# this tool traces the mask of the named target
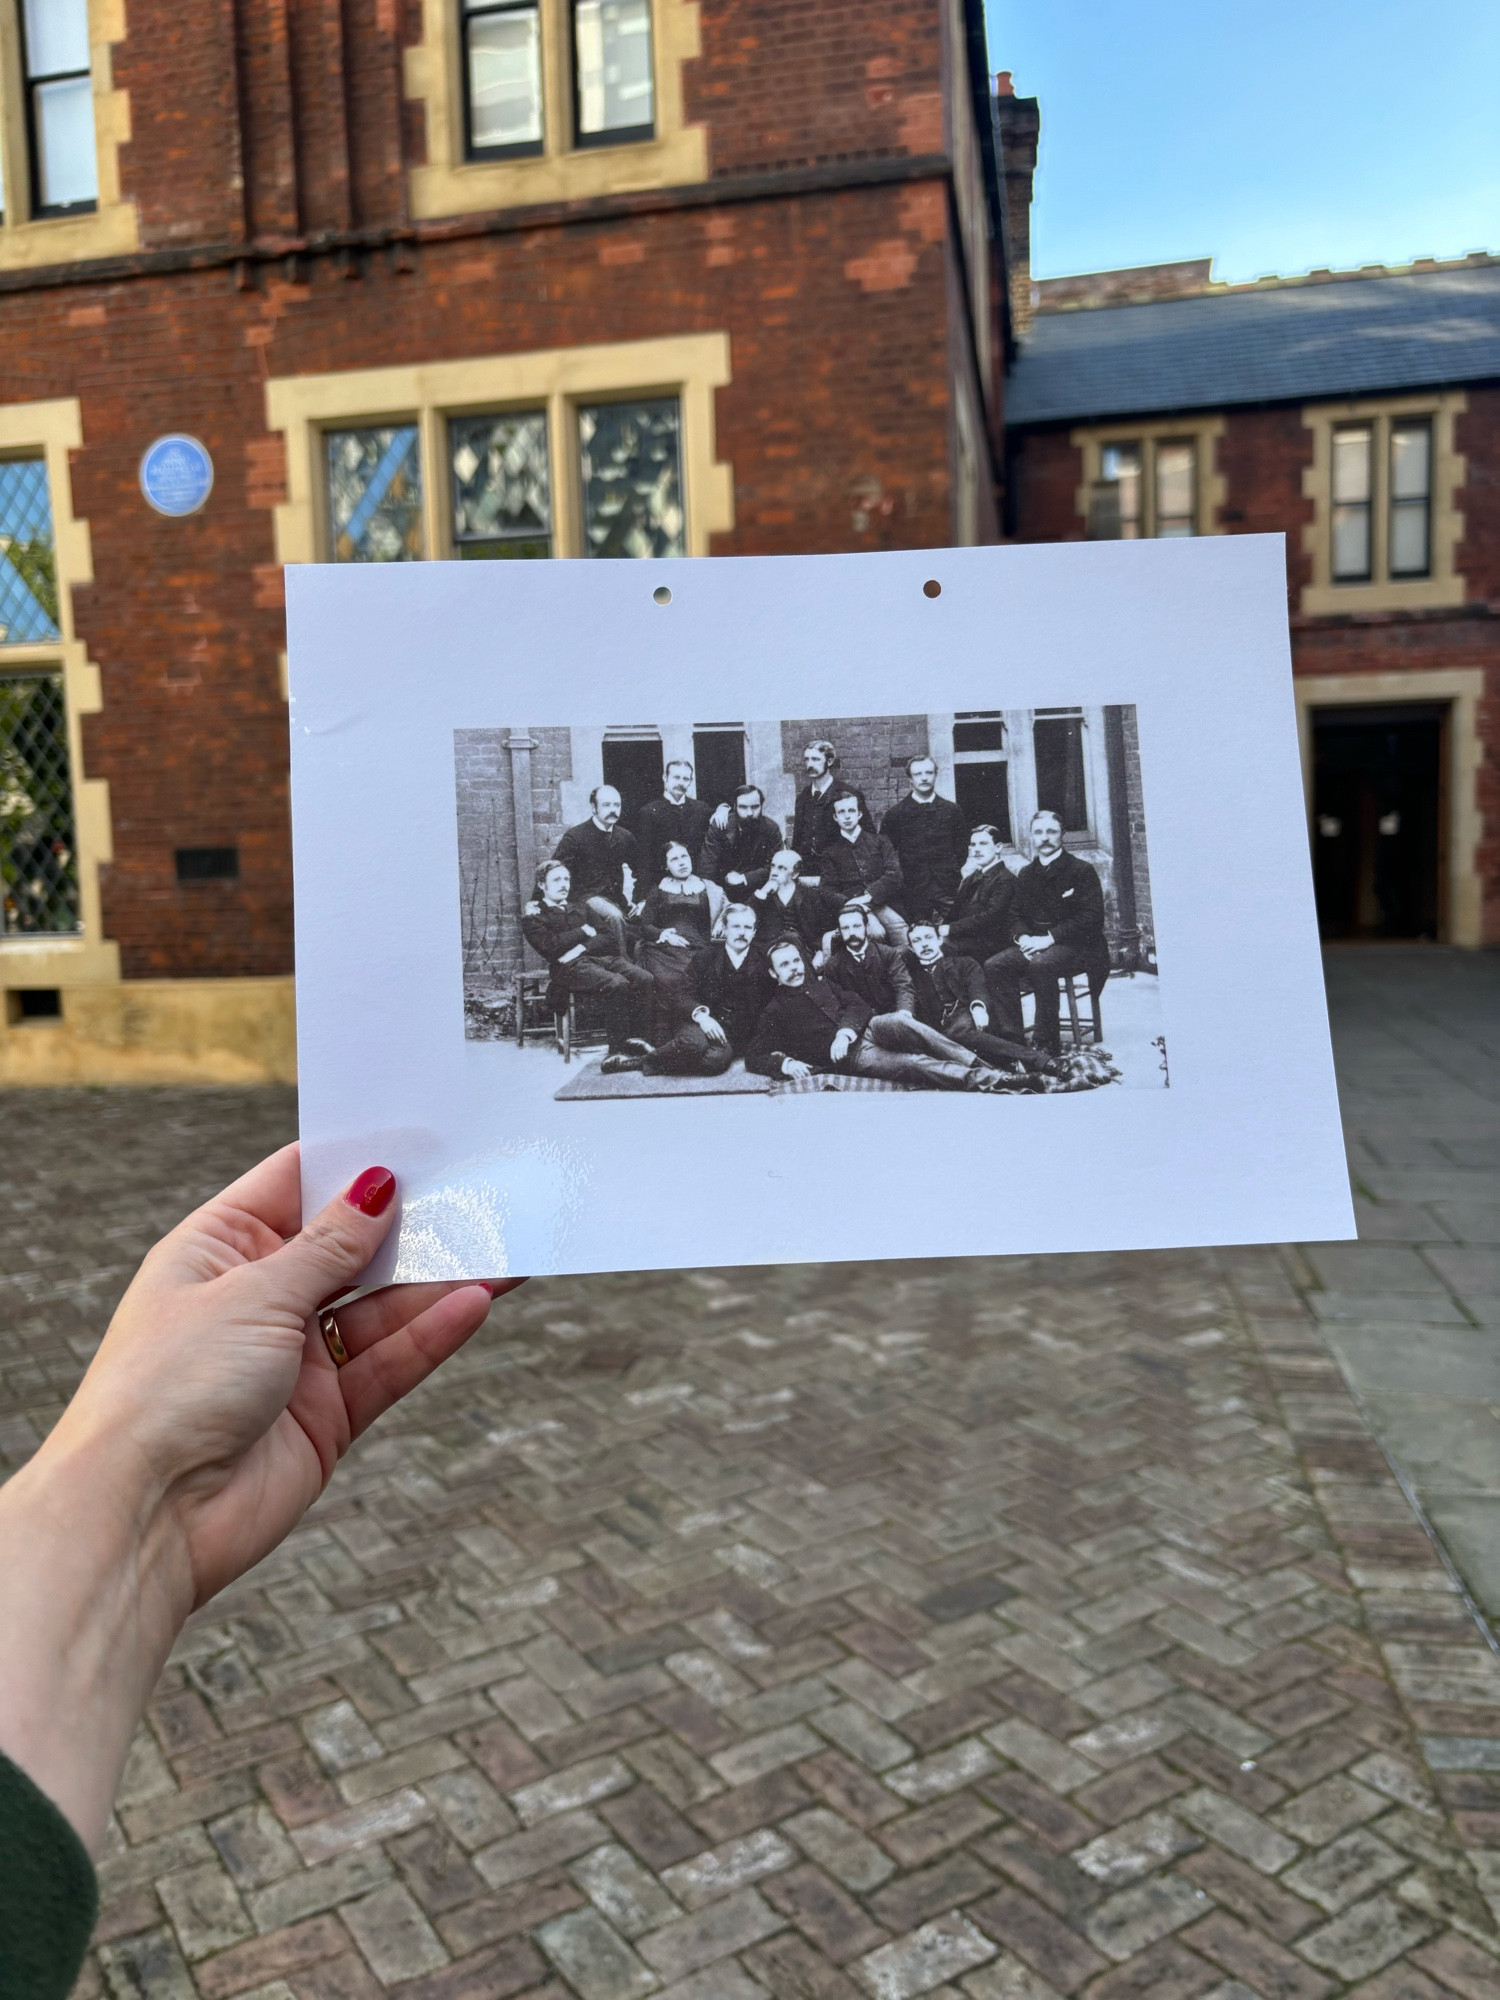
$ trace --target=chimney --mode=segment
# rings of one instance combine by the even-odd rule
[[[1011,71],[1001,71],[995,81],[995,109],[1007,227],[1007,278],[1012,325],[1018,339],[1030,328],[1033,312],[1030,260],[1030,208],[1038,148],[1040,120],[1038,99],[1015,96]]]

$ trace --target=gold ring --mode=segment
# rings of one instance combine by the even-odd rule
[[[319,1313],[320,1328],[327,1349],[336,1367],[340,1368],[348,1363],[351,1358],[341,1335],[334,1312],[327,1310]]]

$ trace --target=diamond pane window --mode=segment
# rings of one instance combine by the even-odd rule
[[[61,674],[22,674],[0,677],[0,894],[3,898],[3,935],[74,933],[79,927],[79,899],[63,686]]]
[[[332,559],[341,562],[379,562],[421,559],[422,551],[422,491],[418,430],[414,424],[325,432],[329,542]]]
[[[471,158],[489,158],[540,151],[543,131],[540,17],[535,0],[466,0],[462,15],[465,72],[467,81],[468,148]]]
[[[58,639],[58,593],[53,530],[45,463],[39,458],[0,461],[0,645],[43,643]]]
[[[1333,435],[1332,498],[1332,573],[1335,581],[1367,581],[1372,573],[1371,503],[1372,499],[1372,429],[1369,423],[1337,428]]]
[[[1196,452],[1193,440],[1161,441],[1156,448],[1156,503],[1155,534],[1159,537],[1191,536],[1195,531],[1195,492]]]
[[[650,0],[574,0],[574,34],[578,139],[581,145],[650,136],[654,129],[654,99]]]
[[[460,558],[547,557],[552,553],[550,471],[546,413],[540,411],[454,418],[448,423],[455,549]]]
[[[586,555],[605,557],[675,557],[686,553],[680,458],[681,409],[676,397],[637,402],[604,404],[580,409],[578,416]]]

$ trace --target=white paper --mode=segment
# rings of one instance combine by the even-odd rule
[[[403,1212],[370,1280],[914,1256],[1054,1252],[1350,1237],[1354,1232],[1326,1020],[1291,683],[1282,538],[1253,536],[843,556],[676,561],[520,561],[292,567],[288,577],[303,1197],[309,1212],[371,1163],[396,1171]],[[668,751],[705,722],[743,721],[764,764],[764,718],[944,717],[1077,710],[1090,717],[1113,705],[1135,710],[1158,971],[1102,991],[1106,1047],[1114,1020],[1136,1037],[1128,1080],[1075,1094],[994,1097],[959,1089],[557,1101],[552,1091],[583,1071],[544,1043],[470,1039],[464,1028],[464,896],[472,943],[476,881],[461,878],[455,795],[455,736],[569,729],[585,763],[603,730],[657,731]],[[542,816],[587,818],[587,770],[554,790]],[[1139,1061],[1147,1021],[1156,1022],[1170,1087]],[[513,852],[483,891],[497,906],[516,897]],[[792,767],[769,811],[796,790]]]

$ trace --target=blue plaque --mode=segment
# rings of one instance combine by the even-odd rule
[[[141,490],[152,509],[165,516],[179,519],[201,510],[213,489],[214,471],[211,456],[201,441],[187,434],[171,434],[156,439],[143,454],[139,474]]]

